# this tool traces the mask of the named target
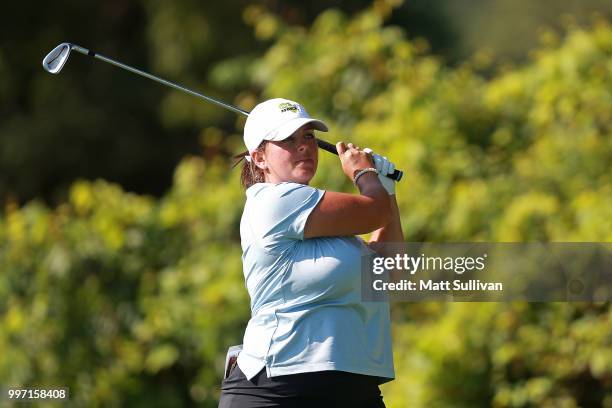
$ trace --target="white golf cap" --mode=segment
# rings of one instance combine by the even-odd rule
[[[290,100],[279,98],[274,98],[258,104],[249,114],[244,129],[244,141],[249,154],[256,150],[263,140],[277,141],[281,141],[292,135],[297,129],[308,123],[312,123],[314,129],[325,132],[329,130],[326,124],[319,120],[311,118],[303,106],[296,102]]]

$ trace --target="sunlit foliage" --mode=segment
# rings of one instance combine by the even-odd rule
[[[251,67],[253,85],[263,89],[263,98],[281,96],[301,101],[311,113],[331,124],[328,141],[349,140],[389,156],[406,174],[397,190],[407,241],[612,241],[612,140],[610,136],[612,95],[612,27],[600,20],[589,30],[571,29],[560,43],[542,47],[526,65],[485,78],[479,75],[477,60],[450,69],[428,54],[422,43],[408,41],[399,27],[382,27],[392,5],[378,0],[372,8],[351,18],[334,9],[321,14],[309,29],[288,26],[262,8],[252,7],[244,12],[258,36],[274,41],[268,52]],[[35,200],[21,206],[8,203],[0,219],[0,384],[68,386],[76,406],[216,406],[225,349],[239,342],[250,310],[242,275],[238,229],[244,197],[235,171],[224,160],[186,157],[176,169],[172,189],[160,199],[128,193],[109,181],[78,181],[71,186],[67,201],[52,209]],[[608,304],[422,304],[393,304],[394,340],[397,379],[383,387],[388,407],[511,407],[534,406],[566,407],[611,405],[612,313]],[[323,152],[315,186],[351,191],[335,157]],[[252,107],[257,96],[245,92],[238,101]],[[217,130],[203,130],[205,140],[221,140]]]

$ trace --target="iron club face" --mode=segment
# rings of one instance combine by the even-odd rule
[[[72,45],[68,43],[62,43],[56,47],[50,52],[45,56],[42,62],[43,67],[46,71],[50,73],[55,74],[59,73],[65,64],[70,54],[71,49]]]

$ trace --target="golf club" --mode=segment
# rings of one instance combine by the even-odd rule
[[[249,112],[229,104],[220,101],[166,80],[114,60],[75,44],[69,43],[61,43],[45,56],[42,62],[43,68],[48,72],[54,74],[58,74],[62,69],[68,59],[71,51],[74,50],[82,54],[90,56],[155,81],[182,91],[223,107],[237,113],[248,116]],[[318,147],[322,149],[334,154],[338,154],[336,147],[332,144],[317,138]],[[394,173],[386,175],[386,176],[399,182],[403,175],[403,171],[395,169]]]

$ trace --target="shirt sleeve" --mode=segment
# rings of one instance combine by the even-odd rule
[[[279,184],[266,186],[253,197],[253,208],[249,216],[253,219],[249,220],[254,238],[266,249],[271,250],[279,249],[289,241],[303,240],[305,225],[309,215],[323,197],[325,191],[301,184],[295,183],[281,183]]]

